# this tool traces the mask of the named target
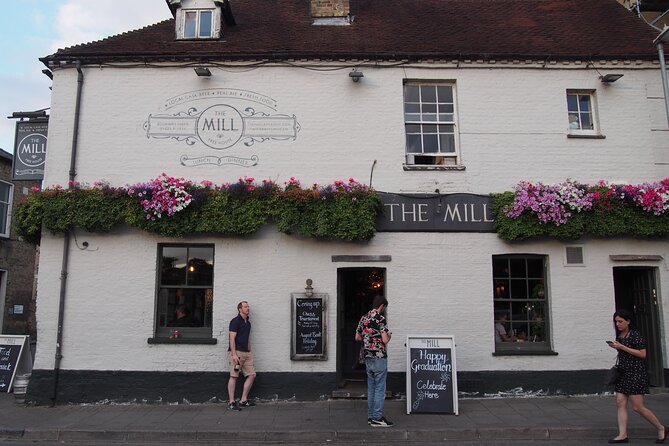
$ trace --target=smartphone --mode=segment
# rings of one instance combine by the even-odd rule
[[[607,340],[606,342],[607,344],[612,345],[613,343],[613,341]]]

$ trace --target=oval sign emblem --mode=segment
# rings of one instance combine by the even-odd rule
[[[21,140],[17,147],[19,160],[25,165],[29,167],[37,167],[42,165],[45,163],[47,139],[43,134],[30,134]]]
[[[244,123],[243,118],[239,112],[234,108],[230,106],[221,104],[213,106],[205,110],[198,118],[197,127],[198,136],[203,143],[214,149],[225,149],[234,145],[241,139],[244,131]]]

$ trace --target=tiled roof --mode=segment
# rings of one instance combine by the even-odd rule
[[[174,19],[105,39],[61,50],[41,60],[80,60],[84,62],[186,60],[315,59],[433,59],[474,58],[494,59],[507,58],[564,59],[655,59],[658,53],[651,43],[658,33],[614,0],[351,0],[352,25],[346,26],[313,26],[309,0],[230,0],[237,26],[225,27],[219,40],[175,41]]]

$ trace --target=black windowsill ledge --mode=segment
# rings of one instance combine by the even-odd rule
[[[175,339],[171,339],[167,337],[155,337],[146,339],[148,344],[198,344],[213,345],[217,344],[217,338],[192,338],[182,337]]]
[[[567,134],[567,138],[582,139],[605,139],[606,137],[605,135],[599,134]]]
[[[559,354],[555,351],[549,350],[502,350],[500,351],[496,351],[491,354],[494,356],[555,356]]]

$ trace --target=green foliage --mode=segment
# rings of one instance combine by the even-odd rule
[[[542,223],[533,214],[525,213],[514,219],[507,217],[504,212],[504,208],[513,204],[514,198],[514,192],[505,192],[500,194],[492,194],[494,220],[497,233],[500,238],[509,241],[517,241],[545,237],[566,240],[574,240],[586,236],[601,238],[616,237],[633,237],[642,238],[665,237],[669,236],[669,214],[655,215],[629,203],[618,201],[611,202],[603,201],[597,202],[592,210],[573,214],[565,224],[557,226],[551,223]]]
[[[119,225],[124,224],[164,236],[179,238],[194,234],[215,234],[227,236],[250,236],[272,220],[281,232],[308,237],[349,241],[362,241],[371,239],[376,233],[376,217],[380,209],[380,201],[375,192],[364,188],[335,189],[331,188],[302,190],[298,187],[288,187],[284,192],[271,184],[267,186],[240,192],[240,188],[217,188],[192,186],[190,191],[195,198],[188,206],[170,216],[166,213],[159,218],[149,218],[140,198],[133,197],[125,190],[106,187],[89,189],[77,187],[66,189],[57,188],[34,192],[23,202],[16,206],[14,224],[18,235],[34,245],[39,243],[42,226],[53,233],[63,233],[75,227],[94,233],[105,233]]]

